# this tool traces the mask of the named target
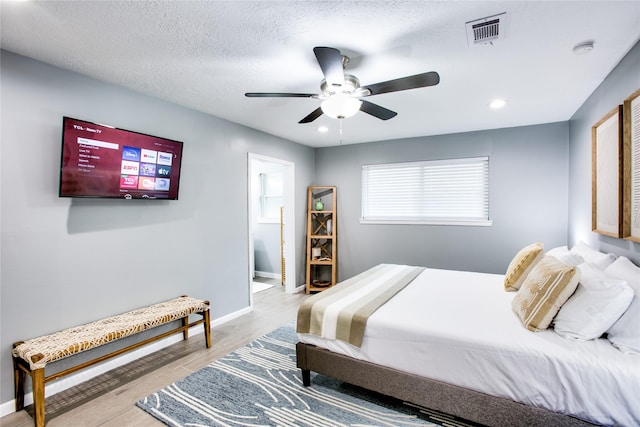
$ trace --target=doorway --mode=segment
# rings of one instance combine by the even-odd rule
[[[278,259],[271,264],[278,264],[280,270],[277,274],[284,279],[285,293],[294,293],[296,289],[295,282],[295,251],[294,178],[294,163],[248,152],[248,197],[249,275],[250,302],[253,307],[253,278],[255,273],[256,259],[256,249],[265,252],[271,260]],[[267,200],[263,191],[266,180],[271,176],[276,176],[281,175],[281,203],[277,201],[277,196]],[[271,229],[271,235],[277,234],[277,244],[273,244],[273,237],[268,245],[264,245],[260,240],[257,244],[261,247],[256,248],[256,242],[255,235],[264,224]],[[266,210],[272,212],[277,208],[278,214],[277,222],[272,214],[264,214]],[[267,217],[261,219],[259,226],[257,218],[263,214]],[[272,181],[278,183],[277,179]],[[281,204],[282,209],[277,205]]]

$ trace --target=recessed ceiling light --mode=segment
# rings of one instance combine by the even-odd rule
[[[506,101],[503,99],[495,99],[489,104],[490,108],[495,109],[500,109],[504,107],[506,105]]]
[[[588,40],[590,41],[586,41],[579,43],[573,47],[573,53],[577,55],[581,55],[590,52],[594,47],[594,41],[592,40]]]
[[[328,127],[326,126],[319,126],[317,129],[317,131],[321,133],[325,133],[328,132]]]

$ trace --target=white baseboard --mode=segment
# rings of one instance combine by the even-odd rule
[[[183,340],[182,334],[176,334],[124,354],[97,365],[48,384],[45,388],[45,398],[70,388],[104,373],[133,361]],[[214,320],[211,323],[211,328],[223,324],[252,311],[251,307],[247,307],[243,309]],[[15,412],[15,399],[0,404],[0,417],[10,414]],[[204,333],[202,326],[198,325],[189,329],[189,337]],[[33,396],[31,392],[24,395],[24,402],[25,406],[33,404]]]
[[[281,274],[279,273],[265,272],[259,271],[255,271],[255,275],[256,277],[260,277],[274,279],[281,279]]]

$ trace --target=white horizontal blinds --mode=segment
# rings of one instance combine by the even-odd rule
[[[364,165],[362,171],[362,219],[366,221],[406,221],[443,222],[488,221],[489,213],[488,172],[488,157],[371,165]]]
[[[371,165],[363,165],[363,219],[385,219],[389,218],[406,219],[417,218],[421,210],[420,206],[421,202],[415,195],[420,191],[421,183],[421,174],[419,164],[403,164]]]

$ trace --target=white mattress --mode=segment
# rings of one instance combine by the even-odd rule
[[[503,275],[431,269],[426,269],[414,281],[369,317],[361,349],[338,340],[325,340],[314,335],[299,334],[300,341],[359,359],[500,397],[574,416],[593,422],[609,425],[640,425],[640,357],[621,353],[605,339],[580,342],[565,340],[550,329],[536,334],[526,329],[511,308],[511,300],[515,293],[503,291]]]

